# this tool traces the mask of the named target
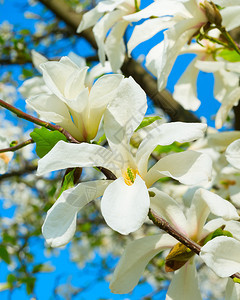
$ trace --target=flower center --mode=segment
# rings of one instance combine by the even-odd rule
[[[4,153],[0,153],[0,159],[2,159],[6,164],[9,163],[10,160],[8,156]]]
[[[137,173],[139,176],[139,174],[138,170],[135,170],[129,167],[128,167],[126,171],[125,171],[123,175],[125,183],[130,186],[131,185],[134,183]]]

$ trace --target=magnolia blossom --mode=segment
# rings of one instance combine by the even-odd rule
[[[4,174],[7,170],[8,169],[8,165],[13,156],[13,152],[3,152],[5,153],[0,153],[0,174]],[[9,143],[5,137],[1,135],[0,136],[0,149],[8,148],[9,147]]]
[[[223,0],[214,0],[214,4],[215,3],[221,6],[223,9],[220,10],[220,12],[222,16],[223,21],[222,23],[225,28],[229,31],[239,26],[240,26],[240,20],[239,16],[240,12],[240,1],[238,0],[233,0],[229,1]]]
[[[200,28],[208,22],[205,10],[202,5],[201,1],[195,0],[180,1],[172,0],[164,0],[160,1],[156,1],[137,13],[123,18],[129,21],[138,21],[143,18],[156,17],[145,21],[143,24],[136,26],[128,43],[129,54],[138,44],[149,39],[161,30],[168,28],[170,28],[164,32],[164,40],[151,49],[146,58],[146,66],[158,79],[158,87],[160,91],[166,86],[167,78],[178,55],[179,55],[182,48],[200,30]]]
[[[155,188],[150,189],[155,195],[151,199],[151,207],[157,214],[165,219],[177,230],[194,241],[201,244],[208,234],[220,227],[217,221],[214,225],[211,221],[204,225],[210,212],[227,220],[238,220],[239,217],[235,208],[227,201],[215,194],[203,189],[198,189],[195,193],[190,207],[185,216],[177,202],[169,196]],[[128,244],[113,275],[110,286],[112,292],[121,294],[130,292],[138,282],[148,262],[157,254],[165,249],[172,248],[171,252],[166,259],[166,264],[172,252],[171,259],[174,262],[174,254],[177,250],[184,247],[174,238],[166,233],[142,238],[134,241]],[[168,300],[172,299],[183,300],[201,299],[194,262],[192,256],[195,254],[186,250],[183,254],[183,258],[181,268],[175,273],[168,290],[166,298]],[[179,263],[178,259],[175,260]]]
[[[46,156],[39,160],[38,171],[40,175],[50,171],[72,167],[89,167],[100,166],[108,169],[117,177],[116,181],[103,180],[80,183],[75,187],[64,192],[48,212],[43,227],[43,233],[48,243],[55,247],[66,244],[73,236],[76,226],[76,216],[79,210],[90,201],[103,195],[101,202],[101,210],[104,218],[110,227],[123,234],[127,234],[136,230],[143,224],[148,213],[150,203],[148,188],[160,178],[169,176],[185,184],[193,185],[203,181],[207,181],[211,172],[211,161],[208,156],[194,151],[187,151],[166,156],[160,160],[148,171],[148,158],[157,145],[169,145],[176,141],[181,143],[191,141],[202,137],[206,128],[205,124],[177,122],[158,126],[151,131],[141,143],[134,157],[130,150],[130,139],[134,131],[141,123],[147,107],[145,93],[132,78],[122,80],[115,98],[109,105],[105,114],[104,127],[110,150],[98,145],[85,143],[77,144],[71,144],[60,141]]]
[[[240,271],[240,261],[239,257],[240,245],[240,223],[237,221],[231,220],[233,221],[225,221],[221,219],[217,220],[214,220],[211,222],[213,226],[220,226],[224,225],[226,227],[223,229],[231,233],[232,237],[224,236],[218,236],[206,243],[201,249],[200,256],[209,267],[220,277],[227,277],[232,275],[235,273]]]
[[[80,141],[90,141],[96,136],[101,119],[108,104],[115,97],[118,86],[123,79],[123,76],[119,74],[105,75],[98,79],[90,90],[85,84],[88,67],[78,67],[69,57],[62,57],[59,62],[51,61],[41,63],[39,67],[42,71],[42,77],[26,82],[25,89],[30,88],[33,95],[26,100],[29,106],[35,110],[43,119],[53,122],[61,126]]]
[[[191,62],[178,81],[174,88],[173,96],[185,109],[194,111],[198,109],[200,105],[200,102],[197,96],[197,90],[196,83],[199,71],[210,72],[214,72],[214,96],[218,101],[223,102],[223,107],[225,102],[225,98],[238,85],[239,75],[234,72],[229,72],[229,63],[220,59],[216,60],[216,51],[220,46],[208,40],[203,39],[200,46],[197,42],[186,46],[181,50],[180,54],[191,53],[198,54]],[[220,33],[218,30],[213,30],[209,32],[209,36],[218,37]],[[219,119],[217,116],[216,121],[216,125],[219,129]]]
[[[105,53],[109,61],[114,72],[118,71],[122,64],[124,60],[125,56],[125,46],[123,38],[126,29],[130,21],[125,20],[124,16],[135,13],[137,11],[140,4],[140,0],[105,0],[100,2],[99,2],[97,6],[88,12],[84,14],[81,22],[78,27],[77,32],[79,33],[88,28],[94,25],[93,30],[94,35],[98,46],[98,53],[100,61],[104,66],[105,60]],[[107,32],[111,29],[110,33]]]

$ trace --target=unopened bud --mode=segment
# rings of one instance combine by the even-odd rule
[[[205,10],[206,15],[210,23],[215,24],[218,26],[221,26],[222,21],[222,17],[218,9],[215,4],[211,1],[210,2],[206,0],[205,0],[203,5]]]

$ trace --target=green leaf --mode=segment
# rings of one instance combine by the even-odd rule
[[[186,150],[187,146],[188,148],[190,144],[188,143],[181,143],[175,142],[170,145],[163,146],[159,145],[154,149],[154,152],[157,152],[159,154],[163,153],[176,152],[181,152],[185,150]]]
[[[223,231],[223,227],[222,229],[221,227],[217,229],[213,232],[208,235],[204,240],[204,245],[211,240],[218,236],[222,236],[233,237],[231,233],[231,232],[224,230]]]
[[[41,158],[47,154],[55,145],[59,140],[67,141],[67,139],[61,132],[57,131],[50,131],[43,127],[41,128],[35,128],[31,134],[30,135],[36,144],[36,151],[37,155]]]
[[[7,277],[7,281],[11,288],[12,286],[13,288],[13,283],[17,280],[16,276],[12,274],[9,274]]]
[[[62,186],[59,194],[58,197],[59,198],[63,191],[64,191],[70,188],[74,187],[74,174],[75,168],[67,174],[65,175],[63,184]]]
[[[151,124],[155,121],[161,119],[159,116],[156,116],[152,117],[144,117],[143,121],[141,123],[135,131],[139,131],[138,130],[147,126]]]
[[[0,245],[0,257],[5,263],[10,264],[11,262],[9,254],[6,248],[7,247],[5,247],[2,245]]]
[[[218,52],[218,56],[219,56],[228,61],[233,62],[239,62],[240,60],[240,56],[236,51],[227,49],[223,49],[223,50]]]

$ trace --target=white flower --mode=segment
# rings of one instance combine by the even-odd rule
[[[221,226],[218,222],[214,223],[210,222],[204,225],[210,212],[217,216],[220,216],[228,220],[235,219],[239,219],[236,209],[227,201],[215,194],[203,189],[198,189],[195,193],[190,207],[185,216],[176,201],[166,194],[154,188],[150,190],[156,194],[151,200],[151,208],[157,212],[157,214],[165,219],[176,229],[196,242],[201,242],[209,233],[214,231]],[[129,293],[135,286],[138,282],[148,262],[159,252],[179,244],[177,240],[167,234],[158,234],[160,235],[149,236],[132,242],[128,244],[113,275],[110,286],[112,292],[120,294]],[[169,287],[166,299],[188,300],[202,299],[199,291],[195,267],[192,258],[189,260],[186,259],[187,263],[176,272]]]
[[[117,88],[120,83],[123,79],[123,75],[117,74],[105,75],[98,79],[90,90],[85,84],[88,67],[80,68],[67,57],[63,57],[59,62],[51,61],[39,64],[42,71],[43,78],[39,77],[29,79],[20,92],[31,89],[32,96],[26,100],[29,106],[35,110],[43,119],[53,122],[61,126],[80,141],[90,141],[96,136],[101,119],[108,104],[115,96]]]
[[[7,171],[9,162],[10,162],[13,156],[13,152],[3,152],[5,153],[0,153],[0,174],[4,174]],[[0,135],[0,149],[8,148],[9,146],[9,144],[6,138],[5,137]]]
[[[226,158],[229,163],[235,167],[235,168],[240,169],[240,139],[237,139],[228,146],[226,152]]]
[[[156,1],[148,6],[146,8],[135,14],[125,17],[126,20],[131,21],[137,21],[143,18],[156,17],[145,21],[143,24],[136,26],[128,43],[129,52],[139,44],[154,36],[158,32],[164,29],[170,28],[164,32],[164,40],[151,49],[146,58],[146,66],[158,79],[158,87],[160,91],[166,86],[167,78],[178,55],[179,55],[182,48],[199,30],[202,26],[208,22],[208,19],[200,1],[196,0],[179,1],[173,0],[163,0],[161,1]]]
[[[215,3],[219,5],[223,8],[220,12],[222,17],[222,23],[225,28],[229,31],[239,26],[240,26],[240,20],[239,16],[240,12],[240,1],[238,0],[227,0],[229,1],[223,0],[214,0],[214,4]]]
[[[94,35],[98,46],[98,53],[100,61],[104,66],[105,60],[105,53],[107,56],[109,61],[114,72],[118,71],[122,64],[124,60],[125,56],[125,46],[123,36],[127,27],[130,22],[124,19],[124,16],[135,13],[137,9],[135,5],[135,0],[106,0],[98,3],[96,7],[84,14],[81,22],[78,27],[77,32],[79,33],[88,28],[94,25],[93,30]],[[140,0],[137,0],[137,5],[140,6]],[[107,32],[111,29],[110,33]]]
[[[180,54],[189,53],[193,53],[197,55],[188,66],[178,81],[174,88],[173,96],[185,109],[194,111],[198,109],[200,105],[200,102],[197,96],[197,92],[196,83],[199,71],[210,72],[214,72],[214,95],[217,100],[224,103],[224,97],[232,91],[236,86],[238,84],[239,76],[233,72],[228,71],[228,63],[223,61],[216,60],[216,50],[220,47],[214,43],[204,39],[201,42],[202,46],[196,43],[190,44],[192,45],[187,45],[181,50]],[[207,34],[217,38],[220,33],[218,30],[212,30]],[[216,122],[218,126],[218,118]]]
[[[106,135],[111,151],[98,145],[85,143],[75,144],[60,142],[43,158],[39,160],[38,169],[38,175],[51,171],[71,167],[89,167],[100,166],[111,170],[118,179],[111,181],[97,181],[81,183],[71,190],[66,190],[49,211],[43,227],[43,233],[48,242],[53,246],[58,246],[68,242],[74,233],[77,213],[86,203],[102,195],[101,208],[102,213],[108,225],[115,230],[123,234],[127,234],[136,230],[143,224],[149,209],[149,201],[148,188],[160,178],[169,176],[183,183],[192,185],[203,181],[207,181],[211,172],[211,161],[209,157],[194,151],[187,151],[169,155],[160,160],[148,171],[148,158],[157,145],[169,145],[176,141],[181,143],[194,140],[203,136],[206,126],[205,124],[179,122],[161,125],[153,129],[141,143],[134,158],[131,153],[129,142],[134,131],[141,123],[147,107],[145,93],[133,79],[129,78],[122,81],[114,100],[109,105],[105,114],[105,119],[104,123]],[[62,213],[67,220],[58,225]],[[87,194],[86,189],[91,190],[91,194]]]

